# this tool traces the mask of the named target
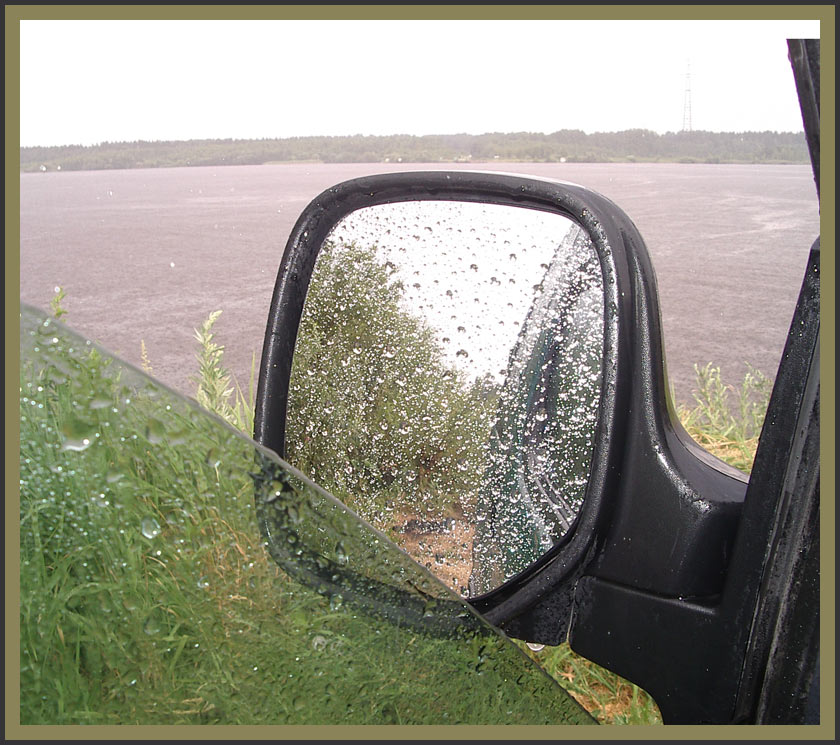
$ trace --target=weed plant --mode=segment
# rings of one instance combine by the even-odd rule
[[[678,409],[679,419],[690,435],[705,448],[722,460],[748,474],[751,470],[772,387],[772,380],[750,365],[739,388],[722,382],[720,368],[709,363],[702,367],[695,365],[696,387],[693,396],[696,404],[692,407],[682,406]]]

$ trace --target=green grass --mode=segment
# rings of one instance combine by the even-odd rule
[[[21,724],[295,724],[588,723],[587,714],[516,647],[477,619],[433,578],[380,536],[360,524],[344,507],[215,418],[104,357],[57,322],[21,313],[21,605]],[[423,618],[397,622],[367,601],[366,592],[401,612],[420,606]],[[287,560],[287,568],[313,569],[317,582],[302,584],[280,568],[272,556]],[[356,579],[345,598],[336,591],[340,572]],[[262,542],[258,519],[271,528],[270,541]]]
[[[756,369],[749,367],[745,376],[738,387],[722,382],[720,368],[709,363],[702,367],[695,365],[696,387],[693,395],[696,403],[693,407],[682,406],[677,410],[680,421],[691,436],[705,448],[722,460],[746,473],[750,472],[768,403],[773,381]]]
[[[522,648],[553,677],[594,717],[603,724],[622,725],[655,725],[662,724],[661,714],[652,698],[639,687],[573,652],[566,643],[555,647],[547,647],[534,651],[523,644]]]
[[[253,435],[256,357],[253,353],[247,396],[243,391],[238,382],[223,366],[224,347],[216,343],[212,328],[223,311],[217,309],[208,316],[194,335],[199,347],[196,357],[198,364],[198,373],[194,381],[196,385],[196,400],[203,407],[221,417],[227,422],[248,436]],[[143,348],[144,369],[151,370]]]

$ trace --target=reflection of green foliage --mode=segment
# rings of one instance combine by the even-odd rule
[[[429,327],[401,307],[402,285],[392,279],[388,264],[380,264],[372,251],[353,245],[323,249],[308,294],[295,352],[290,395],[287,443],[289,461],[370,519],[386,513],[394,502],[401,507],[408,505],[414,514],[442,514],[451,506],[469,507],[481,473],[481,446],[490,428],[493,397],[483,380],[468,386],[462,373],[446,365]]]
[[[283,542],[295,556],[294,541],[308,541],[313,551],[329,544],[344,568],[372,577],[386,574],[406,592],[428,599],[430,578],[404,555],[362,527],[338,504],[285,473],[278,461],[257,453],[254,445],[189,403],[120,368],[48,318],[22,313],[21,337],[20,716],[22,724],[296,724],[587,723],[587,716],[560,689],[490,628],[456,642],[394,624],[293,581],[279,569],[266,552],[254,515],[254,476],[258,460],[292,486],[284,509],[300,504],[293,520],[270,540]]]

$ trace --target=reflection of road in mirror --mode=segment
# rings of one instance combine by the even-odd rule
[[[599,399],[603,327],[603,295],[599,261],[587,234],[574,222],[555,214],[501,205],[432,201],[376,206],[354,212],[334,229],[320,254],[309,290],[296,346],[290,391],[286,446],[288,459],[377,527],[462,596],[481,594],[522,570],[565,535],[573,525],[586,488]]]

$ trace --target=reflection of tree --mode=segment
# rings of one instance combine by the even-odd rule
[[[601,278],[599,262],[584,231],[573,231],[557,252],[547,271],[510,359],[509,370],[501,395],[484,481],[479,492],[476,535],[473,551],[473,593],[485,593],[530,564],[571,530],[582,502],[587,482],[600,389],[603,328]]]
[[[295,352],[290,390],[287,453],[290,461],[369,520],[383,526],[397,512],[432,517],[467,508],[481,476],[481,443],[485,442],[494,401],[480,382],[468,387],[461,373],[445,364],[431,328],[402,308],[403,285],[393,279],[393,266],[378,261],[374,249],[345,244],[327,246],[321,251],[308,294]]]

